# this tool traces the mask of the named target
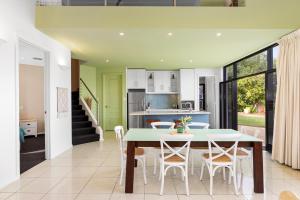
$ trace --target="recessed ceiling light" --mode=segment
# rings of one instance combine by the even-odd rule
[[[190,59],[189,62],[192,63],[194,61]]]
[[[164,62],[164,59],[160,59],[160,62]]]
[[[124,36],[126,34],[124,32],[120,32],[119,34],[120,36]]]
[[[106,59],[105,62],[108,63],[109,61],[109,59]]]
[[[173,34],[174,33],[170,32],[169,31],[168,36],[172,36]]]
[[[219,33],[216,33],[217,38],[218,37],[222,36],[222,33],[218,32]]]

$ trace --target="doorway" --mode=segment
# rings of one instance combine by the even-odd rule
[[[20,145],[20,173],[22,173],[42,162],[46,159],[47,140],[45,136],[47,132],[47,122],[45,113],[47,100],[46,95],[47,93],[45,88],[47,79],[46,75],[47,67],[47,53],[43,50],[22,40],[19,43],[19,72],[18,76],[19,84],[19,123]]]
[[[104,110],[103,118],[104,130],[114,130],[115,125],[121,125],[122,123],[122,74],[116,73],[107,73],[103,75],[103,112]]]

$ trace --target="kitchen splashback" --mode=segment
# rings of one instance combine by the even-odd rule
[[[150,104],[150,108],[153,109],[172,109],[177,108],[178,102],[178,95],[174,94],[147,94],[146,97],[146,104],[147,106],[149,102]]]

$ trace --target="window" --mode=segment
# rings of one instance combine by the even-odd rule
[[[226,80],[231,80],[233,77],[233,65],[231,65],[225,68],[226,77]]]
[[[273,48],[273,68],[276,68],[277,64],[277,62],[279,54],[279,46],[277,46]]]
[[[249,58],[242,60],[237,64],[237,77],[241,77],[257,73],[262,72],[267,70],[267,51],[265,51]]]

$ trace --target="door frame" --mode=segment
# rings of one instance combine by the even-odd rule
[[[51,154],[50,129],[50,58],[51,54],[50,51],[38,45],[28,41],[22,37],[21,36],[17,36],[16,47],[15,74],[16,89],[15,87],[16,95],[16,100],[15,105],[16,109],[15,111],[16,115],[15,124],[16,130],[15,128],[16,142],[16,151],[17,169],[17,174],[20,175],[20,151],[19,128],[19,124],[20,116],[19,118],[20,111],[19,113],[20,108],[19,104],[20,100],[20,95],[19,80],[20,70],[19,72],[20,64],[20,47],[21,43],[24,43],[39,49],[43,51],[45,55],[44,78],[44,112],[45,134],[45,157],[47,161],[51,158]]]
[[[123,74],[120,72],[104,72],[102,76],[102,101],[103,103],[101,107],[102,107],[103,114],[102,115],[102,119],[103,129],[105,132],[106,128],[106,122],[105,124],[106,118],[105,120],[106,111],[105,107],[106,103],[105,98],[106,86],[105,77],[111,75],[120,75],[121,80],[121,98],[122,96],[120,108],[121,108],[121,117],[122,125],[124,124],[123,115],[124,114],[123,107],[124,109],[123,102],[123,93],[124,95],[123,86]]]

